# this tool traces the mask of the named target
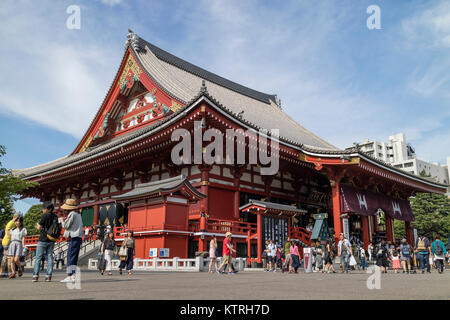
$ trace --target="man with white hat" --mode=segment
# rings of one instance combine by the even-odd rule
[[[226,264],[228,264],[229,272],[229,274],[234,274],[236,273],[232,271],[232,263],[231,252],[236,252],[236,250],[232,248],[231,239],[232,233],[227,231],[225,239],[223,243],[223,260],[218,270],[217,269],[217,273],[221,274],[222,272],[221,271],[222,267]]]
[[[76,200],[72,199],[66,199],[65,203],[61,207],[65,213],[61,219],[62,221],[62,226],[65,230],[64,236],[69,238],[68,242],[67,261],[67,277],[60,282],[75,282],[75,270],[77,265],[79,253],[82,241],[83,234],[81,213],[77,210]]]

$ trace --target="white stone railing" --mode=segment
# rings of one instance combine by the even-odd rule
[[[170,271],[193,272],[197,272],[208,271],[209,268],[210,258],[197,257],[193,259],[182,259],[177,257],[171,258],[173,259],[165,258],[144,259],[134,258],[133,270],[152,271]],[[232,262],[235,270],[242,271],[246,266],[246,258],[233,258]],[[98,259],[89,259],[88,268],[92,270],[96,270],[98,266]],[[119,270],[120,260],[114,259],[112,261],[112,270]],[[222,257],[217,258],[219,267],[222,261]]]

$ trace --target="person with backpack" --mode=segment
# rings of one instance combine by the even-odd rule
[[[65,203],[60,207],[63,209],[64,213],[63,217],[61,218],[62,224],[65,230],[64,237],[68,237],[67,264],[67,277],[59,282],[67,283],[70,282],[75,283],[75,273],[78,260],[79,253],[81,246],[83,234],[82,221],[81,213],[77,209],[76,201],[73,199],[66,199]]]
[[[433,255],[434,255],[434,259],[438,273],[443,273],[445,268],[444,267],[445,256],[447,255],[447,251],[444,244],[440,239],[440,235],[438,233],[435,238],[435,240],[432,244],[431,250]]]
[[[416,257],[417,257],[420,263],[420,267],[422,270],[422,275],[425,271],[425,265],[428,273],[431,273],[431,267],[429,262],[430,250],[431,252],[430,246],[430,242],[428,238],[422,235],[422,236],[418,237],[417,241],[415,246],[417,251]]]
[[[56,234],[48,235],[48,232],[52,233],[52,226],[56,228],[53,229],[56,230],[58,225],[58,218],[54,212],[54,205],[50,202],[44,202],[42,211],[43,213],[39,222],[34,226],[40,233],[37,245],[35,258],[34,263],[33,277],[32,281],[37,283],[42,262],[44,256],[48,257],[47,258],[47,266],[45,282],[50,282],[52,277],[53,269],[53,254],[55,242],[58,241],[52,236],[56,236]],[[61,232],[61,229],[58,231]]]
[[[407,273],[410,274],[411,272],[411,262],[410,264],[411,256],[411,249],[406,239],[402,239],[399,247],[400,255],[400,261],[403,269],[403,273]]]
[[[349,261],[350,257],[352,254],[351,246],[350,242],[346,239],[343,233],[341,233],[340,236],[340,240],[338,244],[338,255],[341,259],[341,265],[342,273],[348,273],[349,271]]]

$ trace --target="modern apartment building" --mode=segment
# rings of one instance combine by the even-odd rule
[[[403,170],[413,174],[420,175],[421,172],[439,183],[450,184],[450,175],[449,171],[450,163],[450,157],[446,157],[446,164],[441,164],[437,162],[431,163],[417,158],[414,148],[410,144],[406,142],[405,134],[399,133],[389,137],[389,142],[383,142],[365,139],[359,144],[362,151],[373,157],[381,160]]]

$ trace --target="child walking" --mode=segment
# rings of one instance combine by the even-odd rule
[[[393,268],[396,274],[397,273],[401,267],[400,258],[398,253],[398,249],[394,249],[393,252],[392,256]]]

